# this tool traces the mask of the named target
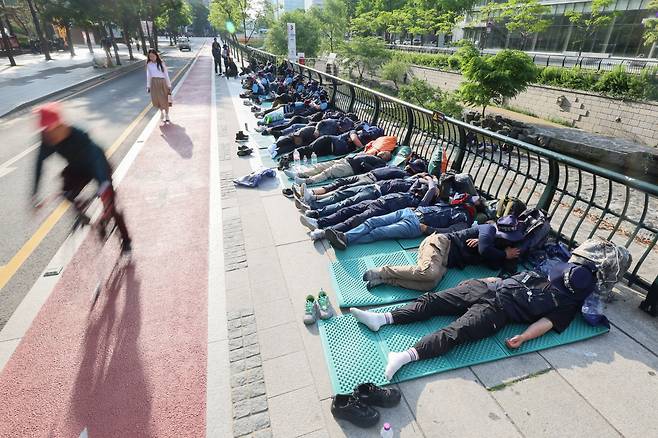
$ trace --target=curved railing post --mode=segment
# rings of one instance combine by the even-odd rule
[[[546,184],[545,188],[537,204],[538,208],[548,211],[551,204],[554,196],[556,192],[559,179],[559,165],[557,161],[551,158],[548,158],[549,168],[549,173]]]
[[[336,98],[337,90],[337,86],[338,86],[336,81],[333,77],[332,79],[332,84],[333,88],[330,99],[330,106],[335,108]]]
[[[466,130],[462,125],[458,126],[458,131],[459,135],[458,142],[455,142],[457,149],[454,155],[452,162],[451,169],[456,171],[461,172],[463,167],[463,162],[465,155],[467,147],[466,140]]]
[[[376,125],[378,121],[380,113],[380,109],[381,103],[380,99],[378,95],[373,95],[374,99],[374,111],[372,123],[374,125]]]
[[[347,112],[349,113],[353,112],[353,110],[356,98],[356,95],[354,87],[350,84],[349,86],[350,94],[350,101]]]
[[[411,143],[411,138],[413,133],[414,121],[413,111],[411,107],[407,106],[406,105],[406,110],[408,119],[407,124],[407,131],[405,137],[402,142],[401,144],[411,146],[410,141]]]

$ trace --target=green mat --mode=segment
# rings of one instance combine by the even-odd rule
[[[417,248],[421,245],[419,244],[428,236],[421,236],[421,237],[402,239],[397,239],[398,242],[403,249],[412,249]]]
[[[402,351],[412,346],[424,335],[437,330],[451,323],[457,317],[436,317],[426,321],[403,325],[386,325],[377,332],[372,332],[350,315],[344,315],[319,322],[319,329],[334,393],[351,393],[354,387],[361,383],[370,382],[379,385],[391,384],[384,376],[387,354],[391,351]],[[419,361],[406,365],[397,372],[392,382],[400,382],[428,375],[532,352],[587,339],[608,332],[606,327],[591,327],[579,315],[561,335],[551,331],[543,336],[527,342],[517,350],[508,349],[505,345],[504,340],[524,331],[527,326],[520,324],[511,324],[492,337],[457,347],[445,355],[432,359]],[[400,305],[374,309],[376,311],[390,311]]]
[[[415,265],[417,261],[417,252],[404,251],[388,252],[385,247],[379,247],[380,252],[373,255],[362,255],[358,258],[346,259],[341,259],[337,262],[332,263],[331,268],[332,281],[340,307],[380,305],[412,300],[423,293],[391,285],[381,285],[369,291],[361,276],[367,269],[389,265]],[[463,269],[449,269],[435,291],[443,290],[453,287],[467,279],[497,276],[500,272],[483,266],[468,266]],[[364,254],[367,249],[367,245],[361,245],[356,254]],[[397,244],[395,241],[384,241],[379,243],[391,242]],[[379,249],[372,247],[371,252]]]
[[[388,253],[399,252],[401,249],[400,245],[394,240],[387,240],[370,243],[350,245],[347,249],[343,250],[335,249],[336,258],[340,261],[350,260],[379,254]]]

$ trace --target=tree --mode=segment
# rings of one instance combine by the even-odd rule
[[[190,4],[192,8],[192,15],[193,19],[191,25],[193,33],[198,36],[205,36],[209,35],[210,24],[208,20],[209,10],[200,0],[191,0]]]
[[[265,47],[271,52],[279,55],[283,55],[287,54],[288,47],[287,28],[287,23],[295,23],[296,27],[296,43],[298,52],[302,52],[308,57],[313,57],[317,55],[320,43],[320,37],[317,31],[319,25],[316,18],[311,14],[307,14],[303,11],[297,10],[298,11],[287,12],[281,15],[279,19],[273,24],[268,33],[265,42]]]
[[[161,11],[155,21],[156,21],[158,28],[164,29],[170,34],[170,45],[174,45],[177,41],[177,38],[180,34],[182,28],[192,23],[192,9],[189,3],[184,0],[167,0],[162,2]]]
[[[381,78],[385,80],[389,80],[393,82],[396,90],[399,90],[399,84],[405,81],[408,73],[409,68],[409,64],[399,60],[393,59],[384,64],[381,69]]]
[[[581,31],[581,38],[579,48],[579,57],[582,54],[585,42],[590,39],[599,28],[609,25],[618,12],[607,12],[606,9],[613,4],[614,0],[591,0],[591,13],[578,12],[574,10],[565,12],[565,15],[574,26]]]
[[[52,60],[49,50],[49,45],[47,40],[42,30],[40,19],[34,4],[34,0],[26,0],[32,17],[37,36],[40,41],[42,52],[44,55],[46,60]]]
[[[644,28],[643,40],[645,44],[650,45],[654,44],[658,42],[658,18],[647,18],[642,21]],[[658,0],[653,0],[647,5],[647,9],[654,11],[658,11]]]
[[[209,20],[212,26],[218,30],[225,30],[234,36],[234,32],[230,32],[226,27],[228,22],[232,23],[238,31],[243,31],[245,34],[245,44],[248,44],[256,31],[260,28],[265,27],[273,21],[273,6],[271,2],[267,0],[213,0],[210,4],[210,8]]]
[[[522,51],[512,50],[503,50],[492,56],[474,56],[461,64],[461,71],[465,80],[459,88],[459,94],[462,101],[473,106],[481,106],[483,117],[487,106],[494,102],[502,104],[504,99],[510,99],[526,89],[528,84],[534,82],[537,76],[537,70],[531,58]]]
[[[343,0],[325,0],[324,4],[320,7],[313,7],[310,12],[316,18],[319,25],[319,30],[323,38],[323,44],[326,40],[326,45],[330,52],[334,52],[336,47],[337,43],[343,41],[348,22],[347,15],[347,8]]]
[[[374,37],[362,37],[354,37],[344,45],[341,51],[344,61],[349,66],[350,70],[355,69],[359,76],[359,81],[362,81],[365,72],[373,73],[390,57],[390,53],[382,41]]]
[[[13,49],[9,38],[5,31],[5,23],[9,23],[7,15],[7,11],[3,1],[1,5],[0,14],[0,33],[2,38],[3,46],[12,67],[17,66],[13,55]]]
[[[537,0],[508,0],[506,3],[500,3],[490,2],[480,10],[480,14],[483,20],[501,21],[510,33],[519,33],[522,39],[522,44],[521,49],[524,50],[528,39],[530,35],[543,32],[550,27],[552,21],[546,17],[550,12],[550,7],[542,4]]]
[[[427,81],[415,78],[408,84],[402,85],[399,90],[398,97],[402,100],[427,109],[435,111],[439,111],[454,118],[461,118],[463,108],[459,103],[454,93],[443,92],[440,88],[431,86]]]

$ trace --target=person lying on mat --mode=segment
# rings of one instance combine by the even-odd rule
[[[382,216],[405,208],[431,205],[438,201],[438,190],[431,176],[425,176],[424,183],[415,184],[406,192],[392,193],[372,199],[362,201],[356,204],[342,208],[335,213],[328,216],[315,219],[304,215],[300,215],[300,222],[312,230],[331,227],[334,231],[346,232],[358,226],[368,219],[373,217]],[[315,240],[325,236],[319,232],[315,232],[310,236]]]
[[[424,194],[431,188],[436,188],[438,184],[436,177],[429,176],[425,173],[420,173],[403,178],[381,181],[374,184],[368,185],[343,188],[322,196],[318,196],[307,205],[297,199],[294,204],[309,218],[317,218],[326,217],[335,213],[342,209],[359,203],[366,200],[375,200],[386,195],[394,193],[403,193],[420,191]]]
[[[278,138],[275,144],[274,153],[274,157],[292,152],[297,148],[309,145],[318,138],[323,135],[338,135],[354,129],[354,121],[349,118],[345,117],[338,121],[331,119],[323,120],[317,123],[311,122],[291,133]],[[337,123],[328,124],[323,122],[327,122],[330,120]],[[285,134],[286,130],[281,132]]]
[[[512,262],[516,262],[522,254],[518,247],[522,243],[524,236],[521,223],[513,216],[504,216],[497,221],[496,225],[487,224],[479,225],[460,231],[446,234],[434,233],[423,240],[419,248],[417,265],[397,266],[384,266],[367,270],[363,275],[369,289],[382,284],[388,284],[420,291],[431,291],[437,286],[449,268],[462,268],[469,265],[485,265],[493,269],[500,269],[507,266]]]
[[[288,177],[293,178],[297,181],[303,181],[303,184],[313,184],[335,178],[343,178],[351,176],[381,168],[386,168],[387,163],[392,157],[391,152],[382,152],[378,155],[372,155],[360,153],[335,160],[318,163],[307,168],[302,172],[298,173],[290,169],[283,170]],[[400,168],[402,177],[409,175]],[[302,200],[298,184],[296,190]],[[397,170],[392,173],[401,174]],[[309,197],[309,201],[315,198]]]
[[[404,352],[389,352],[384,376],[390,381],[398,370],[407,363],[442,356],[456,346],[492,336],[509,323],[522,323],[531,324],[525,331],[506,340],[507,348],[518,349],[526,342],[541,336],[552,329],[559,333],[563,332],[579,312],[585,299],[596,289],[595,267],[569,263],[564,263],[553,268],[548,277],[534,272],[520,273],[506,279],[496,278],[463,281],[456,287],[439,292],[424,294],[412,302],[391,312],[383,313],[364,311],[354,308],[349,309],[353,316],[372,331],[377,331],[385,324],[404,324],[427,320],[435,316],[450,315],[459,316],[456,320],[445,327],[426,335]]]
[[[344,232],[338,227],[331,227],[326,230],[323,237],[327,238],[334,248],[344,250],[348,245],[385,240],[414,238],[435,233],[448,233],[460,231],[468,228],[472,225],[477,210],[481,211],[487,208],[479,196],[463,195],[459,194],[451,199],[449,203],[440,202],[434,205],[422,206],[397,210],[382,216],[371,217],[356,227]]]
[[[399,167],[390,165],[373,168],[369,171],[367,165],[355,167],[351,165],[351,169],[354,173],[350,176],[337,177],[338,172],[332,172],[328,175],[309,174],[309,170],[299,174],[289,170],[283,171],[290,177],[298,177],[306,179],[300,184],[294,184],[292,188],[294,194],[302,202],[308,204],[322,196],[326,195],[339,189],[373,184],[379,181],[389,180],[403,178],[413,175],[426,172],[427,166],[423,159],[418,159],[411,162],[403,169]],[[334,181],[322,187],[312,188],[307,187],[308,184],[315,184],[333,178],[339,178]],[[337,165],[342,161],[346,161],[350,156],[342,159],[332,162]],[[353,158],[360,156],[368,157],[368,155],[357,154]],[[350,169],[344,166],[341,166],[347,173]]]
[[[319,137],[308,146],[297,148],[296,151],[300,154],[300,158],[304,158],[311,159],[313,152],[316,156],[339,155],[346,155],[350,153],[363,148],[365,144],[383,135],[383,130],[375,126],[369,126],[365,125],[364,129],[354,130],[336,136],[328,135]],[[287,169],[294,160],[293,155],[294,151],[280,157],[279,166],[282,169]]]

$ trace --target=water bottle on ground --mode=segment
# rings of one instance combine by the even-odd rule
[[[318,158],[316,153],[314,151],[311,155],[311,165],[315,166],[318,162]]]
[[[592,325],[596,325],[600,323],[604,318],[603,311],[604,306],[599,295],[595,293],[591,293],[585,300],[582,306],[581,311],[584,318],[588,323]]]
[[[300,167],[300,153],[297,151],[299,150],[294,150],[293,155],[294,167],[296,171],[298,171]]]
[[[308,159],[305,155],[302,162],[302,164],[304,169],[306,169],[308,165]]]
[[[385,423],[380,431],[380,436],[383,438],[392,438],[394,435],[393,430],[390,424],[389,423]]]

